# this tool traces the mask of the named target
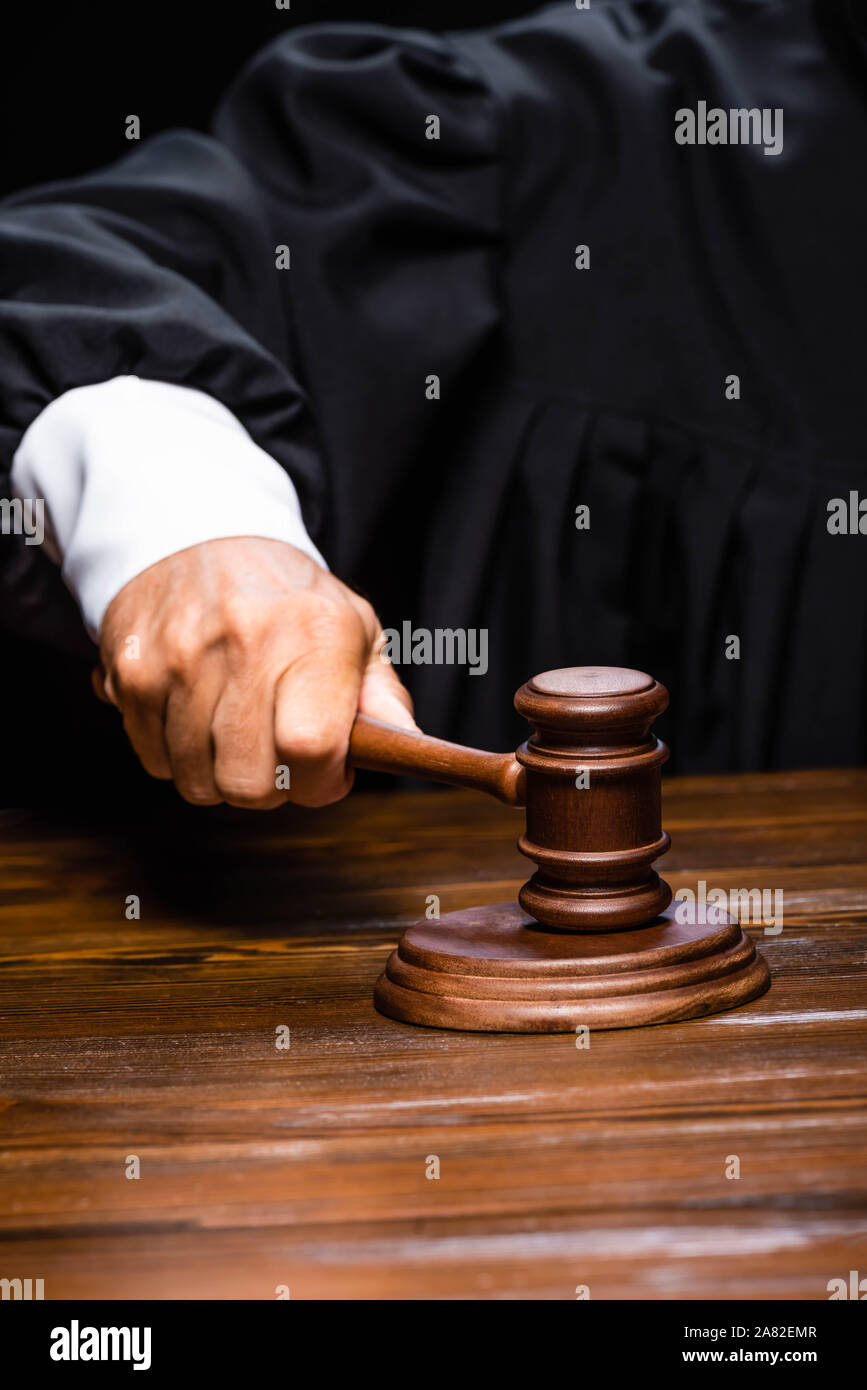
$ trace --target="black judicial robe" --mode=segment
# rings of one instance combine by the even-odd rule
[[[275,41],[247,67],[217,110],[211,135],[178,130],[146,140],[104,171],[14,196],[0,208],[0,496],[22,431],[62,391],[128,373],[198,388],[222,401],[295,480],[309,529],[337,574],[372,597],[386,626],[488,629],[490,670],[483,678],[457,666],[403,668],[425,728],[464,741],[505,748],[521,736],[510,693],[533,672],[568,663],[630,664],[651,671],[673,691],[667,734],[681,771],[835,764],[863,759],[867,721],[867,536],[828,533],[828,500],[867,495],[864,256],[867,245],[867,64],[855,5],[756,0],[593,3],[588,11],[560,3],[493,31],[438,36],[366,25],[314,26]],[[44,557],[5,545],[5,620],[68,644],[75,617]],[[674,113],[706,107],[783,109],[783,150],[768,156],[761,144],[679,145]],[[575,529],[577,506],[590,507],[590,530]],[[725,659],[728,636],[740,637],[741,660]],[[576,246],[589,247],[589,268],[576,269]],[[277,246],[289,247],[290,269],[277,269]],[[440,377],[440,400],[426,398],[430,375]],[[740,378],[740,399],[726,399],[730,374]]]

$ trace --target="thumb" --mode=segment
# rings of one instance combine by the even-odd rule
[[[359,712],[387,723],[411,730],[419,730],[414,719],[412,697],[397,675],[390,663],[380,656],[381,645],[377,644],[369,659],[360,688],[358,706]]]

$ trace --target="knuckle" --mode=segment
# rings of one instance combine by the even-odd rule
[[[153,662],[144,659],[120,661],[112,667],[111,674],[112,684],[121,705],[126,701],[153,703],[161,693],[163,684],[160,668]]]
[[[268,629],[270,621],[270,605],[264,605],[260,602],[251,600],[249,596],[240,591],[230,591],[222,601],[220,617],[224,637],[243,649],[260,642]]]
[[[203,647],[201,624],[197,616],[190,612],[173,616],[166,622],[161,635],[161,650],[168,670],[173,674],[181,674],[188,670],[199,658]]]
[[[291,765],[292,760],[318,763],[338,758],[345,754],[348,740],[348,730],[329,722],[321,722],[302,724],[292,723],[281,737],[281,751],[285,754]]]
[[[318,643],[344,642],[350,634],[356,634],[361,626],[361,620],[357,612],[348,604],[335,601],[329,597],[317,594],[305,595],[301,608],[301,616],[303,627],[312,639]]]

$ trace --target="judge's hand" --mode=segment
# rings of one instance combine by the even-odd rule
[[[371,606],[302,552],[283,542],[251,538],[210,540],[165,558],[128,582],[108,606],[99,635],[103,671],[94,673],[96,692],[119,707],[129,737],[145,769],[156,778],[172,779],[187,802],[270,808],[289,800],[313,807],[341,799],[353,783],[346,762],[350,733],[357,711],[404,727],[415,728],[410,697],[391,667],[380,658],[381,627]]]

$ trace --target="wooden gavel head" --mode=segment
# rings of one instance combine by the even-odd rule
[[[668,691],[649,675],[627,669],[589,666],[550,671],[531,679],[517,693],[514,704],[535,730],[514,756],[480,752],[359,717],[352,738],[350,759],[354,766],[417,775],[484,790],[513,805],[526,805],[526,831],[517,842],[520,850],[537,864],[537,871],[521,890],[518,899],[524,910],[551,930],[597,932],[641,925],[655,918],[671,901],[670,889],[649,866],[671,843],[661,827],[660,771],[669,750],[649,732],[652,720],[668,706]]]
[[[548,929],[595,932],[641,925],[657,917],[671,902],[671,890],[650,866],[671,845],[661,825],[661,770],[669,749],[651,733],[651,723],[668,705],[668,691],[649,675],[624,668],[578,667],[546,672],[530,680],[516,693],[515,707],[532,724],[534,732],[515,754],[525,771],[526,832],[518,841],[519,849],[537,864],[537,871],[518,893],[520,905]]]

